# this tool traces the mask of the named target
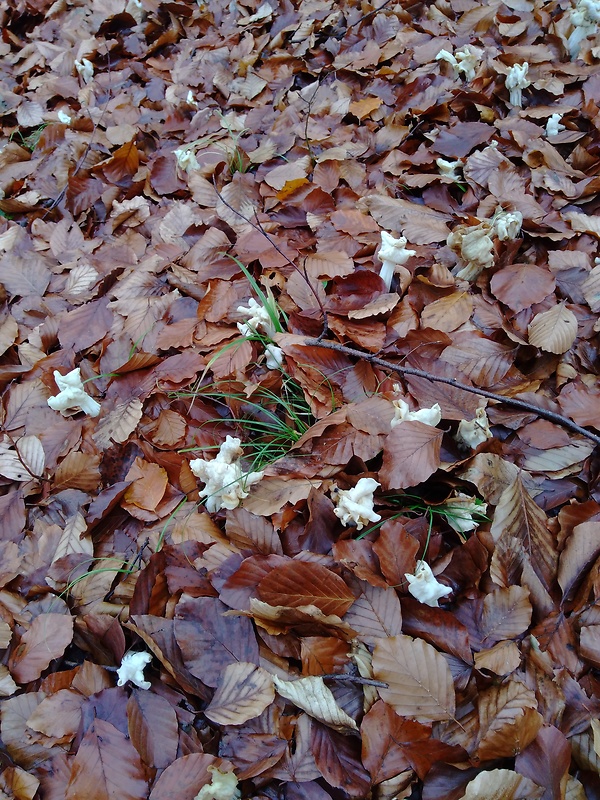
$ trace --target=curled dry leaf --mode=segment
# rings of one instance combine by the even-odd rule
[[[331,691],[325,684],[322,678],[315,676],[311,676],[292,681],[281,680],[277,676],[273,676],[273,682],[278,693],[296,705],[308,714],[328,726],[341,732],[358,729],[355,721],[338,706]]]
[[[482,772],[467,785],[465,794],[461,796],[458,800],[536,800],[544,795],[545,789],[527,778],[511,770],[505,769],[496,769]]]

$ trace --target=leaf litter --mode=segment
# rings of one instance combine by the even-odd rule
[[[363,798],[594,798],[600,781],[599,630],[598,354],[600,18],[597,2],[436,3],[267,2],[159,4],[146,0],[61,4],[13,2],[3,11],[0,177],[0,534],[0,675],[3,797],[101,800]]]

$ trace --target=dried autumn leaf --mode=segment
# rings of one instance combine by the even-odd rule
[[[175,709],[167,699],[149,691],[134,689],[127,703],[127,716],[129,737],[145,764],[152,768],[163,769],[169,766],[177,758],[178,738],[178,722]]]
[[[355,600],[355,597],[343,579],[327,568],[317,563],[294,560],[273,569],[258,585],[258,592],[260,599],[272,606],[285,606],[293,608],[312,605],[321,610],[324,614],[343,616]]]
[[[545,790],[529,779],[511,770],[505,769],[497,769],[488,771],[483,771],[467,785],[465,794],[457,800],[536,800],[544,795]]]
[[[358,729],[355,721],[350,717],[338,706],[331,691],[325,684],[322,678],[315,676],[304,677],[294,681],[284,681],[273,675],[273,682],[278,693],[316,719],[335,730],[342,732]]]
[[[504,267],[493,275],[490,285],[494,296],[512,310],[518,312],[544,300],[555,288],[555,279],[549,270],[532,264],[513,264]]]
[[[12,654],[9,666],[12,674],[16,681],[21,684],[36,680],[49,665],[51,661],[62,656],[66,648],[72,642],[74,617],[65,614],[51,613],[42,613],[35,618],[30,627],[23,635],[19,645]]]
[[[571,534],[567,540],[566,545],[560,555],[558,567],[558,581],[563,591],[563,598],[567,597],[570,592],[583,577],[588,566],[594,562],[600,554],[600,522],[590,521],[575,526]]]
[[[108,448],[113,443],[121,443],[127,440],[136,427],[142,416],[142,403],[137,397],[117,405],[113,411],[99,422],[93,435],[94,442],[103,450]]]
[[[568,351],[575,341],[577,334],[577,318],[574,313],[563,304],[558,304],[548,311],[537,314],[528,326],[528,340],[530,344],[550,353],[562,354]]]
[[[61,689],[41,702],[27,721],[27,726],[33,730],[38,731],[47,736],[68,741],[73,739],[81,723],[82,709],[85,699],[80,693],[67,689]]]
[[[222,725],[240,725],[260,715],[273,701],[275,694],[273,686],[273,678],[262,668],[250,663],[239,662],[227,666],[221,676],[215,694],[203,713],[212,721]]]
[[[108,721],[96,718],[85,734],[77,752],[73,759],[71,776],[66,791],[65,800],[78,800],[82,797],[94,798],[94,800],[145,800],[148,796],[148,787],[140,757],[128,737]]]
[[[100,481],[99,465],[101,460],[101,456],[77,451],[70,451],[61,462],[54,473],[54,485],[56,489],[76,488],[85,491],[92,491],[97,488]]]
[[[194,800],[202,787],[211,783],[211,773],[208,769],[209,766],[224,772],[229,772],[233,770],[233,766],[230,762],[205,753],[191,753],[175,760],[164,770],[156,781],[150,794],[149,800]]]
[[[501,588],[487,594],[484,599],[481,626],[485,639],[490,643],[513,638],[526,631],[530,624],[532,616],[532,607],[529,601],[529,591],[519,586],[512,586],[507,588]]]
[[[4,770],[0,776],[0,789],[5,797],[15,798],[13,800],[32,800],[36,794],[40,784],[40,782],[37,778],[18,767],[9,767]]]
[[[6,438],[0,443],[0,474],[12,480],[23,481],[42,476],[44,471],[45,461],[45,454],[40,440],[36,435],[24,436],[13,442]]]
[[[536,574],[548,590],[555,578],[558,558],[554,539],[546,524],[546,515],[533,499],[523,484],[523,478],[519,474],[503,492],[498,502],[490,532],[496,541],[514,538],[520,541],[528,554]]]
[[[440,449],[443,431],[418,421],[406,421],[394,427],[386,439],[384,446],[383,464],[379,474],[384,489],[400,489],[412,487],[424,481],[434,473],[440,464]]]
[[[525,748],[536,736],[543,722],[537,711],[537,701],[534,692],[518,681],[510,680],[500,686],[494,686],[479,694],[478,709],[480,725],[479,743],[477,752],[480,759],[485,760],[501,757],[511,757]]]
[[[388,683],[388,688],[378,688],[381,698],[391,706],[399,715],[413,718],[421,722],[452,719],[455,711],[455,695],[452,677],[447,661],[436,649],[422,640],[402,635],[378,641],[373,654],[373,671],[375,679]]]

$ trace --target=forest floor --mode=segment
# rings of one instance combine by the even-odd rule
[[[259,0],[11,0],[2,7],[0,198],[0,638],[1,752],[0,797],[15,800],[343,800],[347,798],[449,800],[597,800],[600,796],[600,500],[599,475],[600,207],[600,9],[594,0],[409,1]]]

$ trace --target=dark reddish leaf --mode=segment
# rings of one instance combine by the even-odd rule
[[[341,577],[319,564],[304,562],[295,560],[274,568],[258,585],[259,597],[270,605],[296,607],[314,605],[327,615],[332,614],[343,616],[356,598]]]

